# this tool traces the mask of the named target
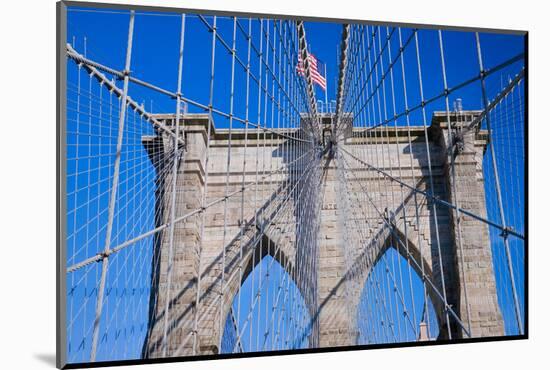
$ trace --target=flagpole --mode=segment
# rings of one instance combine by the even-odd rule
[[[328,87],[327,72],[326,63],[324,63],[324,69],[325,87],[325,108],[327,114],[328,112]]]

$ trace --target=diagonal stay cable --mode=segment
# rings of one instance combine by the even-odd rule
[[[429,104],[455,92],[471,84],[481,80],[482,76],[486,77],[495,73],[505,68],[510,65],[519,61],[525,58],[525,53],[521,53],[504,62],[486,70],[482,73],[468,79],[430,98],[423,101],[407,110],[402,112],[379,123],[365,129],[366,131],[370,131],[394,121],[394,120],[402,117],[422,108]]]
[[[339,77],[337,91],[336,105],[335,114],[335,118],[336,122],[332,121],[332,134],[333,140],[335,140],[339,127],[344,101],[344,80],[346,77],[348,61],[348,47],[350,36],[350,28],[349,24],[344,24],[342,29],[341,52],[341,56],[339,70]]]
[[[392,280],[392,283],[394,287],[394,290],[397,294],[404,309],[403,313],[406,318],[411,326],[411,328],[415,335],[417,335],[417,330],[411,319],[406,308],[406,304],[404,295],[402,291],[398,287],[396,278],[389,268],[389,265],[384,254],[381,259],[386,267],[386,270]],[[352,194],[354,195],[360,210],[361,210],[365,216],[366,214],[363,204],[364,202],[357,196],[357,192],[354,192],[349,189],[348,186],[349,181],[345,175],[343,177],[344,183],[345,188],[348,194]],[[365,243],[369,239],[363,234],[362,229],[358,223],[359,217],[357,216],[357,212],[353,211],[358,208],[353,206],[352,214],[356,214],[356,217],[350,218],[355,222],[359,233],[361,238]],[[358,182],[357,178],[352,170],[344,168],[343,164],[340,166],[344,171],[352,173]],[[371,228],[370,224],[367,217],[365,217],[365,221],[368,227]]]
[[[300,57],[305,69],[305,75],[307,83],[307,89],[309,101],[309,109],[310,121],[309,121],[317,142],[321,141],[317,107],[310,62],[307,47],[307,43],[303,21],[296,21],[299,40],[299,45]]]
[[[466,327],[466,326],[454,310],[446,301],[443,295],[430,278],[424,274],[421,278],[427,282],[428,282],[434,292],[444,305],[445,312],[450,313],[468,337],[471,337],[471,334]],[[399,236],[389,221],[386,219],[373,201],[369,194],[363,186],[359,180],[359,184],[367,196],[369,201],[382,220],[386,225],[391,233],[394,237],[402,246],[404,248],[404,244]],[[421,267],[412,254],[407,250],[407,259],[409,259],[420,269]],[[343,159],[348,163],[344,157]]]
[[[109,80],[104,74],[99,71],[103,70],[105,72],[115,75],[119,78],[124,78],[124,72],[116,71],[88,60],[83,56],[79,54],[67,43],[67,55],[80,65],[83,65],[85,69],[87,69],[89,73],[97,78],[100,83],[104,83],[110,91],[115,93],[116,96],[121,97],[123,96],[123,91],[115,85],[113,81]],[[171,136],[176,137],[175,133],[164,125],[164,124],[156,119],[140,105],[129,96],[126,99],[128,106],[137,111],[142,115],[150,122],[164,131]],[[183,139],[179,138],[179,142],[184,145]],[[128,76],[129,81],[132,81],[133,77],[132,76]]]
[[[239,189],[229,193],[225,196],[219,198],[207,203],[204,207],[198,208],[175,219],[173,223],[178,223],[194,215],[203,213],[209,208],[243,192],[253,186],[257,184],[257,182],[253,182]],[[118,245],[110,250],[109,255],[118,252],[123,249],[134,244],[139,241],[169,227],[171,223],[169,222],[161,225],[151,230],[125,242]],[[99,261],[106,257],[104,253],[100,253],[86,259],[67,268],[67,273],[73,272],[89,264]],[[310,149],[301,156],[291,162],[280,167],[274,171],[264,176],[257,181],[260,182],[276,174],[283,172],[290,165],[298,161],[315,149],[314,148]]]
[[[496,105],[501,102],[516,85],[524,78],[525,72],[525,68],[522,69],[508,84],[487,106],[487,108],[482,111],[467,127],[463,128],[463,132],[476,128]]]
[[[124,78],[124,72],[119,71],[89,59],[79,54],[68,44],[67,47],[67,56],[72,59],[78,62],[96,69],[113,75],[119,78]],[[246,124],[274,134],[291,140],[298,141],[309,142],[309,141],[276,131],[267,127],[263,127],[258,123],[253,123],[237,116],[233,116],[232,119],[238,122]],[[148,82],[136,78],[132,76],[128,76],[130,82],[146,87],[152,90],[168,96],[175,99],[178,97],[178,94],[157,86]],[[205,110],[210,110],[209,106],[198,102],[181,95],[180,99],[184,102]],[[222,111],[219,109],[212,107],[212,112],[217,114],[226,118],[230,118],[230,114]],[[132,104],[130,99],[129,104],[135,105],[141,112],[149,117],[154,117],[149,113],[148,113],[136,103]],[[106,83],[112,84],[105,76]]]
[[[477,220],[485,223],[500,230],[516,237],[520,239],[524,240],[524,235],[499,224],[482,217],[473,213],[469,211],[458,207],[454,204],[443,200],[424,191],[418,189],[396,178],[391,176],[385,171],[367,163],[353,155],[345,149],[341,148],[342,151],[347,154],[352,158],[364,165],[376,171],[389,179],[398,183],[401,185],[406,187],[417,193],[422,195],[437,203],[446,207],[454,209]]]

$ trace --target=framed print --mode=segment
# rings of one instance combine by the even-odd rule
[[[65,1],[58,4],[58,366],[67,368],[456,343],[527,338],[527,89],[527,32],[391,23],[380,20],[319,19],[301,15],[254,14]]]

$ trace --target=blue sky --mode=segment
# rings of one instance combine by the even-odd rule
[[[89,108],[93,111],[92,117],[76,116],[78,69],[69,61],[68,76],[68,177],[67,186],[69,210],[77,210],[68,214],[68,265],[93,255],[103,249],[109,192],[112,174],[112,160],[115,147],[118,107],[113,103],[111,111],[99,113],[93,99],[81,98],[81,110]],[[112,258],[111,285],[102,319],[113,324],[102,330],[99,359],[133,358],[139,356],[147,322],[148,282],[150,271],[151,239],[146,239]],[[128,205],[117,210],[112,245],[116,245],[154,227],[152,211],[154,202],[154,171],[141,144],[140,135],[153,133],[143,131],[139,116],[129,115],[129,126],[137,132],[125,138],[125,145],[130,148],[123,161],[119,203]],[[169,90],[176,91],[180,20],[179,15],[169,13],[152,15],[139,12],[136,16],[131,70],[134,76]],[[68,40],[81,54],[85,51],[89,58],[119,70],[123,70],[129,16],[127,12],[99,12],[68,9]],[[505,110],[493,118],[498,167],[506,203],[506,217],[516,230],[524,231],[524,162],[523,123],[520,111],[516,109],[517,120],[504,116]],[[89,356],[90,331],[95,305],[96,283],[100,272],[99,264],[94,264],[69,276],[68,286],[77,285],[68,302],[69,321],[74,319],[70,332],[69,358],[71,362],[86,362]],[[182,94],[191,99],[207,105],[209,92],[211,35],[196,16],[188,15],[186,25]],[[451,87],[477,75],[479,71],[473,32],[443,31],[448,83]],[[336,23],[304,22],[310,49],[327,67],[328,99],[332,101],[336,97],[337,55],[341,37],[341,25]],[[433,30],[420,30],[419,35],[426,99],[439,94],[443,88],[437,33]],[[485,67],[490,68],[522,52],[524,47],[522,36],[482,33],[481,40]],[[508,334],[516,333],[501,238],[495,230],[490,230],[499,298]],[[215,106],[223,111],[229,111],[230,55],[217,43]],[[144,104],[146,109],[155,113],[173,113],[176,104],[172,99],[132,84],[129,93],[133,99]],[[407,48],[405,54],[410,107],[420,102],[412,47]],[[464,109],[482,109],[479,81],[454,93],[449,99],[462,98]],[[494,97],[508,78],[518,72],[524,62],[518,62],[487,78],[488,98]],[[523,302],[523,242],[510,238],[519,296]],[[236,67],[235,86],[235,116],[244,117],[245,71]],[[492,173],[485,164],[486,188],[489,220],[498,220]],[[231,41],[233,21],[226,17],[218,17],[218,31],[226,41]],[[241,34],[237,40],[237,52],[242,58],[246,57],[246,42]],[[444,110],[444,100],[440,99],[427,107],[428,121],[433,110]],[[398,94],[396,98],[397,114],[404,110],[404,99]],[[420,110],[410,114],[412,124],[421,124]],[[279,267],[266,259],[261,264],[273,266],[275,276],[283,274]],[[391,53],[394,58],[399,52],[396,39],[392,38]],[[227,127],[227,120],[219,116],[215,118],[217,127]],[[253,39],[257,43],[259,22],[253,21]],[[256,123],[257,109],[251,103],[250,118]],[[88,76],[82,72],[82,88],[88,88]],[[316,87],[317,99],[324,100],[324,91]],[[97,98],[101,89],[93,84],[91,92]],[[123,284],[122,277],[130,277],[133,285]],[[91,123],[98,115],[104,122],[98,125]],[[250,101],[257,99],[257,92],[251,89]],[[130,226],[125,223],[126,218],[139,220]],[[204,112],[200,108],[189,106],[190,112]],[[266,125],[276,128],[276,121],[267,120]],[[520,89],[515,89],[516,100],[522,98]],[[269,285],[264,288],[276,292],[277,286]],[[94,134],[80,135],[85,128]],[[404,28],[403,39],[412,32]],[[116,328],[115,333],[106,334],[111,327]],[[252,70],[257,69],[257,62],[252,61]],[[102,92],[104,100],[108,100],[108,93]],[[135,191],[136,183],[143,184]],[[380,30],[385,35],[386,27]]]

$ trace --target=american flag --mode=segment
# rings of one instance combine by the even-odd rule
[[[311,75],[313,82],[318,84],[322,89],[326,91],[326,79],[319,73],[318,66],[318,62],[316,58],[312,53],[308,53],[308,60],[309,62]],[[305,75],[305,69],[302,62],[302,59],[299,57],[298,63],[296,67],[297,72],[301,75]]]

